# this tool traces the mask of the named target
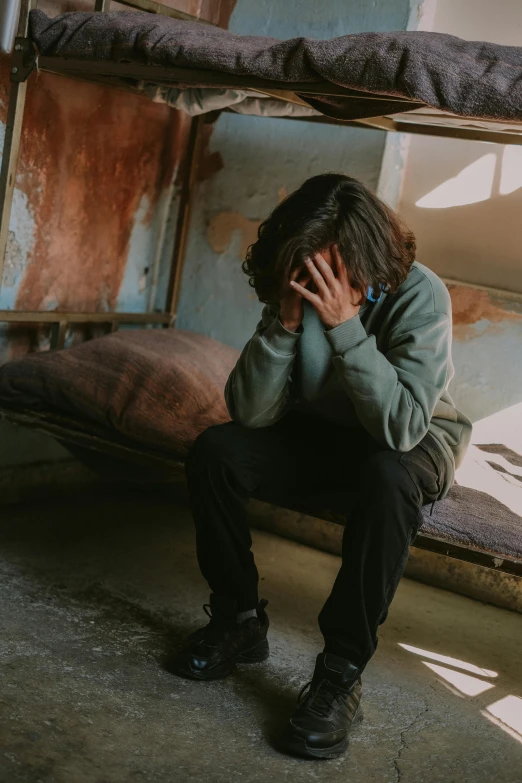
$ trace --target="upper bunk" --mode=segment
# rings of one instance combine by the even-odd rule
[[[51,19],[40,10],[30,10],[20,80],[34,68],[141,93],[194,114],[225,110],[249,114],[290,117],[300,119],[510,144],[522,144],[522,48],[464,40],[445,34],[420,32],[362,33],[323,40],[300,37],[288,40],[238,35],[195,19],[149,0],[126,0],[126,4],[146,11],[68,12]]]

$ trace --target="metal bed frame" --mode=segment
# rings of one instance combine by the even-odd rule
[[[205,121],[203,115],[192,119],[183,170],[173,248],[164,310],[139,313],[117,312],[57,312],[0,310],[0,323],[51,324],[51,349],[63,349],[69,324],[102,324],[114,332],[123,324],[133,324],[172,327],[175,322],[201,139],[201,124]],[[73,419],[48,412],[20,411],[0,409],[0,420],[34,429],[51,436],[60,442],[95,451],[151,468],[167,481],[180,473],[181,460],[132,443],[103,430],[96,432]],[[0,287],[7,244],[28,77],[35,67],[35,56],[27,35],[29,11],[36,6],[36,0],[22,0],[18,29],[12,58],[10,91],[3,156],[0,174]],[[137,92],[125,79],[144,79],[159,84],[207,85],[223,88],[246,87],[244,80],[217,72],[113,62],[90,62],[39,56],[37,69],[128,91]],[[385,116],[355,121],[339,121],[325,116],[291,119],[390,131],[413,133],[506,144],[522,144],[522,126],[513,130],[471,127],[464,117],[461,126],[416,121],[415,113],[397,116]],[[420,534],[413,543],[416,547],[506,573],[522,577],[522,560],[476,549]],[[325,82],[289,86],[262,79],[249,79],[248,88],[290,102],[303,104],[297,92],[390,101],[389,96],[362,93]],[[121,4],[144,11],[207,24],[209,23],[151,0],[117,0]],[[96,0],[95,12],[108,12],[111,0]],[[522,294],[496,291],[516,300],[522,299]],[[459,281],[445,279],[448,284],[463,284]],[[322,519],[338,521],[324,513]]]
[[[158,84],[206,85],[222,88],[245,88],[245,81],[240,77],[208,71],[175,67],[169,68],[130,63],[86,61],[53,57],[36,57],[27,34],[29,13],[36,5],[37,0],[22,0],[18,28],[11,65],[11,84],[0,178],[0,284],[1,288],[23,119],[28,76],[35,69],[133,92],[138,91],[124,79],[151,80]],[[121,324],[172,326],[175,321],[199,151],[200,128],[206,117],[202,115],[192,120],[182,174],[174,243],[164,310],[139,313],[117,312],[57,312],[0,310],[0,322],[51,324],[51,349],[64,348],[67,329],[70,324],[104,324],[108,330],[117,330]],[[421,123],[417,115],[411,112],[399,115],[376,117],[354,121],[340,121],[325,116],[293,119],[387,131],[403,132],[498,143],[522,145],[522,125],[508,130],[501,123],[498,130],[491,127],[471,127],[464,117],[461,126],[446,125],[424,119]],[[287,84],[261,79],[250,78],[247,86],[264,94],[293,103],[304,103],[297,93],[351,97],[389,102],[391,97],[346,89],[327,82],[292,84],[292,91]],[[207,24],[208,22],[151,0],[119,0],[120,4],[144,11]],[[111,0],[95,0],[95,12],[109,12]],[[408,100],[393,97],[394,102],[412,105]],[[438,116],[443,119],[445,115],[441,111]],[[459,282],[446,279],[447,283]]]

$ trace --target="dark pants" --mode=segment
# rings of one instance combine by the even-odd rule
[[[251,550],[251,538],[245,509],[246,501],[252,496],[295,507],[310,504],[349,512],[343,537],[342,564],[330,595],[319,616],[319,625],[325,641],[325,651],[339,655],[363,668],[377,648],[377,628],[384,620],[407,561],[409,548],[422,522],[420,507],[435,500],[442,486],[444,461],[436,441],[429,434],[410,452],[399,452],[384,448],[363,429],[344,428],[316,416],[291,413],[274,425],[266,428],[250,429],[232,422],[211,427],[199,436],[187,459],[186,472],[196,530],[198,560],[203,575],[214,593],[237,599],[239,611],[254,608],[258,602],[258,573]]]

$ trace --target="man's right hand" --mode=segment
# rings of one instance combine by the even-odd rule
[[[301,295],[292,289],[289,284],[287,294],[282,298],[280,303],[279,318],[283,326],[290,331],[297,331],[303,320],[303,299]],[[295,269],[289,280],[298,282],[301,286],[305,287],[310,281],[310,275],[306,267],[302,267]]]

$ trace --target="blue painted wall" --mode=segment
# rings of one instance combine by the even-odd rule
[[[178,311],[178,327],[206,334],[236,347],[242,347],[254,329],[260,313],[260,306],[240,267],[245,236],[245,219],[260,221],[277,205],[281,188],[289,193],[310,176],[329,170],[342,171],[360,179],[372,188],[377,188],[386,135],[378,131],[322,126],[289,120],[222,115],[217,122],[211,138],[210,151],[221,155],[224,166],[216,175],[200,184],[196,194]],[[239,0],[229,24],[231,30],[238,33],[288,38],[300,35],[321,38],[368,31],[386,31],[406,29],[411,19],[410,1],[406,0],[332,0],[322,4],[314,0],[303,0],[286,4],[270,0]],[[214,250],[208,238],[208,227],[214,225],[222,213],[230,213],[230,240],[224,249]]]

